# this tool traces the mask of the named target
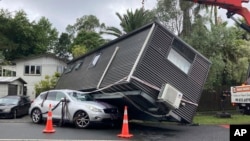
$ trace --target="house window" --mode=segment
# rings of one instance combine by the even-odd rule
[[[95,66],[99,59],[101,55],[101,53],[98,53],[93,59],[89,66],[89,68],[91,68]]]
[[[41,66],[36,66],[36,74],[41,74]]]
[[[41,66],[37,65],[25,65],[24,70],[24,74],[27,75],[41,75]]]
[[[29,66],[25,66],[25,74],[29,74]]]
[[[190,49],[182,43],[180,41],[174,40],[172,47],[170,50],[169,55],[168,53],[167,59],[175,65],[180,69],[187,74],[195,57],[195,53]]]
[[[64,66],[57,66],[57,72],[61,74],[61,72],[62,74],[64,70]]]
[[[0,69],[0,76],[7,76],[5,77],[10,76],[16,76],[16,72],[11,70],[5,69]]]
[[[30,71],[31,69],[30,74],[35,74],[35,66],[30,66]]]

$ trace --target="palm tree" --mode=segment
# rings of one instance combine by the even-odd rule
[[[189,35],[192,30],[192,24],[191,20],[192,20],[191,16],[195,16],[194,17],[194,19],[198,17],[199,17],[199,12],[205,9],[207,13],[209,11],[210,6],[202,4],[199,4],[187,1],[180,1],[180,7],[183,12],[183,27],[182,36],[189,36]],[[217,18],[218,20],[217,11],[217,6],[211,6],[210,15],[210,19],[214,16],[214,21],[217,26],[218,23]],[[192,15],[191,14],[191,10],[193,11]],[[212,21],[212,20],[209,21],[213,22]]]
[[[191,22],[191,16],[190,11],[195,4],[195,3],[187,1],[180,1],[180,8],[183,12],[183,29],[181,34],[183,35],[181,36],[185,36],[184,37],[189,35],[191,30],[192,25]]]
[[[155,16],[153,12],[148,10],[145,10],[143,8],[137,9],[136,9],[134,13],[132,10],[127,10],[126,14],[122,15],[121,14],[116,12],[116,14],[120,20],[120,25],[122,29],[122,31],[118,28],[111,26],[113,27],[107,27],[104,32],[103,30],[101,33],[103,33],[116,36],[117,37],[119,37],[136,29],[144,25],[153,21]]]
[[[213,15],[214,17],[214,21],[215,25],[218,25],[218,15],[217,6],[211,6],[211,14],[210,12],[211,19]]]
[[[99,32],[102,34],[103,34],[114,35],[112,36],[118,37],[122,36],[124,34],[119,28],[111,26],[104,28],[104,31]]]

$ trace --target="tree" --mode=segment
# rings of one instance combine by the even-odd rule
[[[4,39],[5,43],[9,44],[8,45],[3,51],[3,53],[5,57],[7,60],[11,60],[19,57],[24,56],[29,54],[29,52],[33,53],[35,53],[30,51],[31,48],[30,47],[32,40],[33,42],[32,31],[32,25],[29,21],[25,12],[21,10],[22,11],[17,11],[14,17],[15,18],[12,18],[8,19],[8,22],[4,24],[9,24],[5,29],[5,31],[2,38]]]
[[[183,19],[182,16],[182,12],[179,7],[178,5],[178,1],[176,0],[158,0],[157,5],[155,9],[157,18],[161,21],[161,23],[169,29],[169,30],[178,35],[181,33],[182,29],[182,23]]]
[[[77,45],[83,46],[86,47],[87,51],[90,51],[94,49],[99,47],[105,43],[105,41],[101,36],[101,35],[95,32],[90,32],[84,30],[80,31],[77,35],[77,37],[73,39],[73,42],[72,47],[76,46]]]
[[[60,76],[60,73],[56,72],[53,76],[46,75],[45,78],[38,83],[35,84],[35,88],[36,96],[37,97],[41,92],[53,89],[55,87],[58,80]]]
[[[69,37],[71,41],[70,50],[73,55],[73,57],[76,57],[81,55],[94,49],[99,47],[105,43],[105,41],[102,37],[98,30],[105,26],[103,23],[101,25],[97,17],[93,15],[85,15],[77,19],[75,24],[71,25],[68,25],[66,29],[68,33]]]
[[[96,16],[92,15],[85,15],[80,18],[78,18],[76,19],[76,23],[72,25],[68,25],[66,28],[66,30],[72,38],[76,35],[78,34],[76,33],[83,31],[83,30],[89,32],[96,32],[97,29],[101,28],[106,25],[102,23],[101,24],[98,18]]]
[[[0,24],[1,22],[0,27],[0,48],[2,51],[3,54],[5,52],[3,51],[9,48],[15,48],[16,46],[16,44],[12,41],[10,37],[6,36],[11,34],[9,34],[11,27],[11,15],[9,11],[7,10],[5,10],[1,9],[0,12]]]
[[[101,34],[105,34],[110,35],[117,37],[119,37],[125,34],[125,33],[118,28],[117,27],[109,26],[105,28],[104,31],[101,31]]]
[[[134,12],[131,10],[127,10],[126,14],[121,15],[120,13],[116,12],[116,14],[118,17],[120,21],[120,26],[122,27],[122,31],[115,27],[105,27],[107,28],[103,31],[101,32],[103,33],[116,36],[117,37],[119,37],[136,29],[139,28],[148,23],[153,22],[154,18],[155,20],[155,16],[154,12],[147,10],[145,10],[142,8],[138,9],[137,8]]]
[[[246,72],[248,65],[247,60],[249,60],[250,50],[246,47],[249,43],[241,38],[238,33],[238,29],[234,27],[226,27],[226,22],[218,22],[218,25],[212,24],[210,29],[206,28],[204,21],[204,17],[200,17],[200,19],[197,18],[193,25],[193,29],[192,34],[183,39],[204,55],[212,61],[212,66],[211,66],[207,82],[204,88],[212,90],[224,86],[229,87],[237,84],[241,82],[242,83],[243,76]]]
[[[195,4],[195,3],[187,1],[184,1],[180,0],[179,2],[180,8],[183,12],[183,22],[182,26],[183,24],[182,36],[189,36],[191,31],[192,31],[192,20],[191,16],[192,18],[191,14],[192,16],[191,10]]]
[[[54,27],[53,29],[52,25],[47,18],[43,17],[41,17],[38,22],[33,24],[33,30],[35,38],[33,39],[37,42],[34,43],[35,49],[34,53],[35,52],[37,54],[48,52],[50,52],[53,48],[55,46],[56,42],[58,39],[58,32]]]
[[[46,18],[42,17],[38,22],[39,23],[34,22],[30,22],[27,17],[27,14],[22,10],[16,12],[14,16],[13,16],[7,11],[2,10],[0,14],[1,25],[0,26],[0,44],[2,48],[2,52],[5,57],[6,60],[12,60],[26,56],[40,54],[45,53],[51,50],[54,45],[56,40],[57,40],[58,33],[55,28],[52,28],[52,26],[50,22]]]
[[[202,9],[206,8],[205,7],[204,5],[200,5],[189,1],[175,0],[158,0],[156,9],[155,9],[157,17],[158,17],[161,22],[165,24],[167,28],[178,35],[179,36],[186,37],[184,36],[189,36],[193,28],[192,27],[193,21]]]
[[[55,45],[54,49],[53,50],[57,57],[58,56],[60,58],[65,59],[69,59],[71,55],[70,56],[71,49],[70,51],[71,41],[69,35],[66,33],[61,33],[60,37],[59,37],[58,41]]]
[[[76,45],[72,47],[72,52],[73,58],[76,58],[86,53],[87,53],[87,49],[86,46],[82,45],[83,46],[79,45]]]

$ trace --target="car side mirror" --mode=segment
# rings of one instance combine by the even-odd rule
[[[71,101],[69,99],[65,98],[61,98],[61,102],[65,102],[69,103]]]

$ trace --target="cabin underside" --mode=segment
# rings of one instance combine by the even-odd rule
[[[92,94],[93,97],[97,100],[103,101],[109,103],[118,107],[120,112],[123,112],[125,106],[129,107],[128,108],[128,114],[129,119],[143,120],[156,121],[170,121],[174,122],[189,123],[193,121],[191,120],[186,120],[185,117],[180,117],[180,116],[176,114],[163,103],[159,101],[154,99],[147,94],[139,90],[135,91],[126,91],[110,93],[106,93]]]

